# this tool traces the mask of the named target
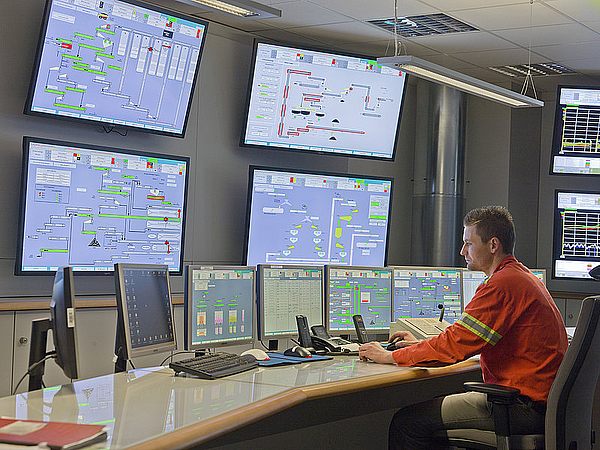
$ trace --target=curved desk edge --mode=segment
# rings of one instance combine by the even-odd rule
[[[480,370],[478,361],[468,360],[453,365],[437,368],[419,368],[391,373],[361,377],[355,379],[291,388],[286,391],[247,405],[234,411],[222,414],[210,419],[189,425],[129,447],[136,450],[149,450],[169,448],[174,449],[180,449],[201,444],[272,415],[285,410],[309,400],[331,396],[351,393],[363,390],[372,389],[420,380]]]

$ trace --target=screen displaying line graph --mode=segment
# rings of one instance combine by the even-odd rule
[[[586,192],[556,192],[554,248],[554,278],[582,278],[587,279],[591,278],[587,272],[600,263],[600,193]]]

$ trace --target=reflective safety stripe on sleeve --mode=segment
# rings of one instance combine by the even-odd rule
[[[496,345],[503,336],[485,324],[469,314],[463,313],[461,317],[456,323],[461,325],[476,335],[482,338],[483,340],[492,345]]]

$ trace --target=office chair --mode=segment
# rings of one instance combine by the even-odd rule
[[[440,441],[455,447],[479,450],[499,449],[504,450],[591,450],[594,439],[594,432],[592,428],[592,410],[595,392],[600,372],[600,295],[583,299],[580,315],[572,341],[559,368],[548,397],[545,424],[545,435],[511,435],[508,408],[515,401],[519,394],[519,390],[496,385],[483,383],[465,383],[466,390],[486,393],[493,404],[493,413],[496,432],[470,429],[449,430],[438,436]]]

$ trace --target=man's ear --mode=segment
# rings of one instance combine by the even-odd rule
[[[494,254],[501,251],[502,247],[500,242],[498,238],[496,237],[492,237],[489,242],[490,253]]]

